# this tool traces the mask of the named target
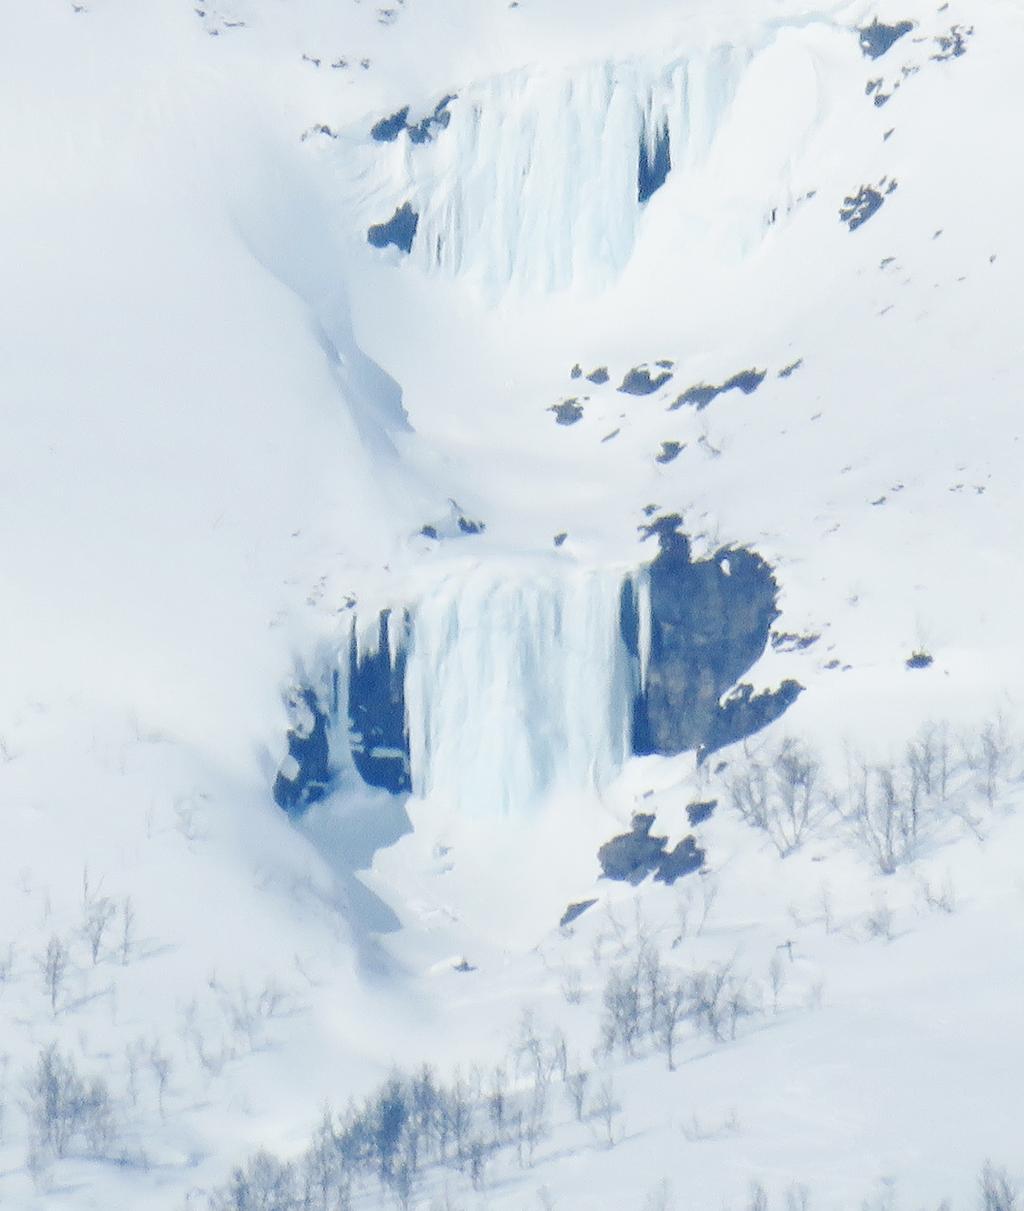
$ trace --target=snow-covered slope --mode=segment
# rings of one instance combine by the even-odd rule
[[[35,0],[4,13],[0,60],[0,587],[0,898],[0,1206],[198,1207],[254,1147],[299,1156],[326,1100],[339,1108],[425,1061],[465,1074],[482,1163],[420,1164],[410,1185],[358,1176],[354,1205],[596,1208],[746,1205],[754,1181],[779,1205],[805,1182],[815,1206],[969,1204],[984,1159],[1021,1171],[1019,791],[1021,542],[1018,162],[1011,144],[1024,18],[1013,3],[591,0],[290,0]],[[701,757],[641,740],[650,676],[671,701],[673,669],[746,609],[738,548],[756,554],[778,605],[746,625],[765,652],[692,694],[730,720],[794,682],[800,694],[767,729],[707,732]],[[719,1026],[690,1012],[671,1074],[652,1038],[603,1047],[606,981],[654,954],[691,983],[729,963]],[[41,1142],[27,1076],[53,1043],[113,1099],[105,1128]],[[817,771],[812,808],[799,839],[742,821],[743,789],[785,767],[788,737]],[[704,863],[672,884],[601,879],[600,846],[645,828]],[[666,622],[645,569],[684,532],[708,601]],[[488,1118],[484,1076],[509,1055],[509,1096],[520,1135]],[[574,1112],[555,1032],[591,1077],[582,1122]],[[887,770],[900,811],[884,821]],[[593,905],[559,929],[567,906]]]

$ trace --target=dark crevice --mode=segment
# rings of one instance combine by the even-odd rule
[[[646,203],[664,183],[671,169],[671,161],[669,131],[666,124],[658,130],[654,139],[653,146],[649,146],[647,137],[640,138],[637,189],[639,203]]]

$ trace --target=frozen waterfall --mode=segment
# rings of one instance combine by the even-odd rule
[[[405,683],[405,701],[413,791],[418,796],[475,816],[519,812],[537,804],[550,790],[599,790],[628,756],[631,706],[636,676],[635,663],[626,650],[620,628],[621,575],[607,570],[532,566],[527,569],[483,565],[450,574],[414,607]]]
[[[670,61],[606,62],[568,70],[525,70],[474,83],[458,92],[445,111],[445,125],[426,138],[409,139],[404,132],[387,141],[345,145],[342,172],[355,174],[350,187],[369,223],[379,223],[397,209],[409,206],[418,218],[410,256],[426,271],[469,276],[493,293],[511,284],[534,291],[563,287],[575,279],[606,280],[621,271],[632,252],[644,206],[669,172],[687,174],[704,161],[729,111],[752,50],[722,45]]]

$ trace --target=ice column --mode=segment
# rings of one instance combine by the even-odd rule
[[[534,808],[550,791],[599,790],[627,756],[635,672],[619,628],[622,575],[606,570],[506,565],[471,568],[451,575],[420,601],[414,610],[405,695],[414,794],[472,815],[506,815]]]

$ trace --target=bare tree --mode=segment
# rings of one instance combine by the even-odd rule
[[[9,944],[5,952],[0,953],[0,990],[10,982],[14,968],[15,956],[15,948],[13,944]]]
[[[769,963],[769,982],[772,994],[772,1003],[773,1013],[778,1014],[779,1010],[779,1002],[781,991],[785,983],[786,976],[785,967],[780,955],[776,952]]]
[[[582,1123],[586,1092],[590,1079],[590,1073],[578,1065],[571,1069],[567,1074],[565,1082],[566,1093],[572,1106],[577,1121]]]
[[[92,962],[94,967],[98,962],[105,933],[116,913],[116,907],[109,898],[91,899],[84,907],[83,913],[84,917],[82,930],[88,942]]]
[[[638,958],[639,973],[647,1003],[647,1032],[653,1035],[658,1030],[659,1006],[662,999],[666,983],[666,978],[658,950],[653,946],[645,946]]]
[[[724,1029],[731,978],[731,963],[693,973],[689,978],[687,987],[688,1013],[700,1027],[707,1030],[715,1040],[721,1041],[725,1038]]]
[[[1020,1200],[1020,1191],[1004,1169],[994,1167],[991,1161],[986,1161],[979,1179],[981,1211],[1017,1211]]]
[[[226,1185],[213,1193],[210,1202],[211,1211],[300,1211],[298,1176],[294,1166],[280,1161],[267,1151],[260,1151],[243,1167],[237,1168]]]
[[[47,995],[54,1015],[57,1011],[57,1003],[65,981],[69,960],[69,949],[60,936],[52,935],[43,954],[36,961],[43,979],[44,989]]]
[[[786,738],[762,761],[751,758],[732,775],[727,787],[732,805],[750,825],[765,832],[781,856],[785,857],[799,848],[817,825],[834,805],[833,797],[822,787],[819,762],[804,745],[792,738]]]
[[[852,818],[857,835],[871,856],[880,873],[891,874],[901,865],[911,860],[916,852],[919,828],[919,809],[914,799],[912,787],[901,785],[898,770],[890,764],[871,767],[863,764],[855,788]]]
[[[135,913],[132,897],[127,897],[122,903],[120,913],[121,928],[120,933],[120,958],[123,966],[128,964],[134,943]]]
[[[165,1095],[170,1075],[173,1065],[170,1057],[162,1052],[158,1042],[154,1042],[150,1048],[148,1056],[150,1067],[153,1073],[157,1088],[157,1100],[160,1115],[163,1119],[165,1112]]]
[[[606,1050],[610,1053],[616,1045],[621,1046],[626,1055],[633,1055],[640,1031],[641,1009],[638,966],[628,968],[616,967],[610,972],[604,991],[604,1014],[602,1030]]]
[[[503,1065],[496,1065],[491,1073],[485,1098],[487,1114],[492,1126],[493,1138],[496,1145],[500,1145],[503,1137],[508,1106],[507,1089],[507,1074]]]
[[[667,982],[662,991],[658,1004],[657,1023],[658,1042],[665,1054],[669,1071],[675,1071],[675,1048],[677,1029],[687,1014],[688,1002],[688,990],[684,981],[678,979]]]
[[[533,1165],[537,1145],[548,1134],[549,1128],[547,1116],[548,1107],[547,1086],[542,1084],[536,1084],[527,1100],[523,1122],[523,1132],[526,1148],[527,1164]]]
[[[747,1205],[747,1211],[768,1211],[768,1200],[767,1193],[763,1185],[759,1182],[754,1181],[751,1185],[749,1199]]]
[[[606,1144],[610,1149],[614,1144],[614,1131],[617,1118],[621,1112],[621,1106],[616,1097],[613,1080],[609,1077],[602,1082],[591,1110],[592,1114],[603,1124]]]
[[[113,1109],[106,1083],[97,1076],[87,1082],[82,1079],[72,1058],[61,1053],[54,1043],[40,1051],[35,1067],[26,1079],[26,1108],[31,1123],[35,1146],[42,1153],[60,1158],[66,1156],[76,1137],[80,1139],[89,1155],[98,1157],[106,1154],[114,1138]]]
[[[785,1191],[786,1211],[809,1211],[810,1203],[810,1192],[807,1186],[797,1182],[792,1182]]]
[[[979,733],[971,764],[978,772],[985,801],[991,811],[1003,782],[1008,773],[1012,748],[1007,721],[1000,712],[984,724]]]

